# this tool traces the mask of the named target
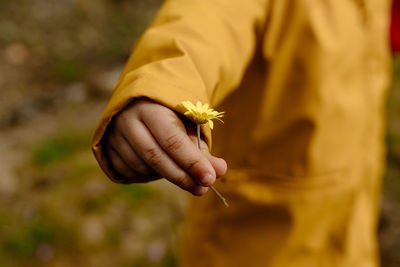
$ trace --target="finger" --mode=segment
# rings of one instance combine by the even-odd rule
[[[114,134],[110,139],[110,143],[112,146],[118,153],[123,160],[128,164],[130,168],[134,170],[138,173],[144,175],[150,175],[156,173],[153,169],[149,167],[147,163],[140,158],[123,135],[119,134]]]
[[[193,128],[189,127],[187,129],[187,134],[191,142],[197,147],[198,147],[198,141],[196,129],[191,129]],[[208,145],[201,137],[200,139],[200,150],[204,153],[208,153],[209,155],[209,150]]]
[[[202,185],[207,186],[211,185],[215,182],[216,176],[214,169],[206,156],[201,153],[196,145],[193,144],[187,134],[184,126],[180,120],[173,111],[161,105],[153,104],[149,113],[148,112],[141,114],[141,118],[159,144],[168,155]]]
[[[207,143],[203,140],[201,138],[200,144],[201,150],[203,153],[207,158],[215,170],[216,176],[218,178],[222,176],[226,173],[227,169],[227,165],[225,160],[221,158],[216,157],[210,154],[209,149]],[[188,130],[188,134],[190,139],[193,143],[197,145],[198,142],[197,138],[197,134],[194,135],[191,131],[192,130]]]
[[[126,135],[128,141],[142,159],[153,169],[163,177],[182,188],[196,195],[201,195],[207,192],[207,187],[200,186],[173,160],[170,157],[158,144],[145,125],[141,122],[137,120],[132,120],[126,130]]]
[[[226,174],[227,170],[227,164],[225,160],[221,158],[216,157],[212,155],[207,151],[207,157],[212,165],[216,173],[216,177],[218,178]]]
[[[123,160],[119,155],[113,148],[109,147],[107,150],[107,154],[110,162],[114,170],[124,178],[133,177],[134,172],[130,168]]]
[[[161,178],[161,176],[154,172],[145,175],[137,172],[136,171],[131,169],[129,166],[119,154],[115,149],[111,148],[112,149],[108,152],[108,156],[114,170],[117,174],[118,178],[122,178],[122,183],[126,184],[133,183],[145,183],[156,180]]]

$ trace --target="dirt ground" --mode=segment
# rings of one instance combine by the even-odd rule
[[[89,0],[28,0],[10,1],[0,0],[0,152],[0,266],[49,266],[53,267],[82,266],[176,266],[177,245],[182,227],[187,195],[168,183],[161,181],[145,185],[117,185],[109,182],[99,168],[90,150],[91,134],[104,107],[133,43],[150,21],[161,1],[98,0],[96,6]],[[394,78],[387,105],[388,121],[387,143],[388,147],[387,167],[382,198],[382,212],[379,229],[382,267],[400,266],[400,135],[400,57],[396,57],[393,66]]]

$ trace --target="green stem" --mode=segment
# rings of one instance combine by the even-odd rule
[[[211,185],[209,186],[212,191],[218,196],[226,207],[230,207],[229,206],[225,198]],[[198,147],[201,151],[200,140],[200,135],[201,137],[200,130],[200,124],[197,124],[197,135]]]
[[[201,134],[200,129],[200,124],[197,124],[197,136],[198,146],[199,150],[201,150],[200,139]]]

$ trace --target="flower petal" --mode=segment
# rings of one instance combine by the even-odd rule
[[[192,109],[193,109],[194,105],[189,101],[184,101],[181,103],[188,111]]]
[[[207,121],[209,122],[210,129],[213,129],[213,125],[214,125],[212,120]]]
[[[213,129],[214,124],[212,120],[215,119],[219,120],[219,121],[223,122],[220,118],[224,116],[224,112],[219,112],[209,107],[209,104],[202,104],[201,101],[197,101],[196,105],[195,105],[190,101],[183,101],[181,104],[188,110],[183,114],[186,116],[190,119],[197,124],[209,123],[211,129]]]

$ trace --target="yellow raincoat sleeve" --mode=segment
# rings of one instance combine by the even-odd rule
[[[134,49],[115,87],[111,98],[95,130],[92,142],[92,146],[95,156],[103,170],[113,181],[120,182],[110,168],[102,150],[102,138],[108,125],[114,116],[126,106],[133,98],[146,97],[162,104],[178,112],[182,113],[181,101],[188,100],[193,102],[200,101],[213,104],[220,102],[226,95],[240,83],[243,73],[253,54],[255,47],[257,31],[262,24],[266,10],[264,0],[166,0],[151,25],[143,35]],[[210,130],[205,126],[203,131],[210,145]]]

